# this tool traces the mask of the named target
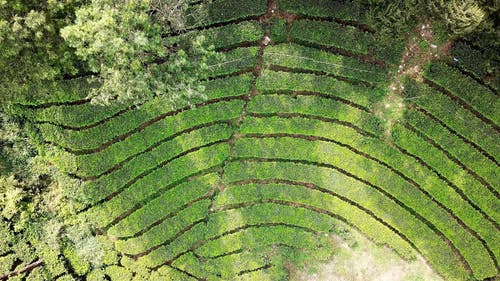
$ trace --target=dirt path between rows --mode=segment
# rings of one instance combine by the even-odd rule
[[[419,81],[423,81],[423,74],[425,66],[431,61],[437,60],[443,57],[449,56],[453,43],[451,40],[441,44],[437,42],[432,27],[430,23],[421,23],[415,27],[411,33],[407,37],[407,43],[405,51],[402,56],[397,72],[394,75],[389,86],[387,95],[384,100],[374,107],[374,113],[386,122],[386,127],[385,136],[387,140],[391,140],[391,130],[394,123],[399,121],[408,105],[406,103],[403,96],[404,86],[404,80],[408,77]]]

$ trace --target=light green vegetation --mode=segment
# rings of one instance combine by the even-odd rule
[[[41,90],[10,101],[2,108],[0,202],[0,241],[0,274],[12,272],[12,280],[188,280],[332,280],[355,277],[351,280],[446,281],[495,280],[500,256],[499,201],[500,115],[495,80],[487,77],[497,70],[474,68],[470,59],[457,64],[447,54],[426,63],[419,75],[400,74],[399,63],[409,57],[403,32],[412,30],[411,21],[430,22],[453,39],[476,28],[490,35],[487,23],[478,23],[479,18],[486,19],[490,11],[463,6],[474,13],[462,15],[444,2],[406,1],[400,4],[381,1],[218,0],[208,1],[144,1],[138,6],[127,0],[121,8],[112,0],[96,0],[71,6],[70,24],[56,25],[58,32],[48,32],[63,42],[69,56],[39,66],[29,79],[45,84],[39,72],[58,62],[76,70],[65,76]],[[431,16],[443,10],[442,24],[414,15],[427,10]],[[454,52],[462,57],[469,44],[465,39]],[[486,50],[481,57],[484,66],[493,67]],[[39,26],[25,19],[27,26],[37,31]],[[49,44],[41,53],[54,51]],[[390,89],[399,82],[400,92]]]

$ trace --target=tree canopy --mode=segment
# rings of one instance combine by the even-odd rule
[[[7,72],[0,79],[0,95],[5,99],[13,99],[32,94],[48,84],[82,76],[96,79],[101,84],[91,92],[92,102],[99,104],[108,104],[112,101],[140,103],[155,96],[171,95],[174,100],[186,96],[200,95],[203,90],[194,83],[206,67],[206,58],[214,54],[212,50],[203,44],[203,38],[199,38],[180,46],[169,46],[163,39],[182,24],[182,15],[186,5],[185,1],[176,1],[168,5],[160,5],[158,1],[137,1],[95,0],[90,2],[82,1],[0,1],[0,68]],[[163,24],[167,21],[175,24],[173,27]]]

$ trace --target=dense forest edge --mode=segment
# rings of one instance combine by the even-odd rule
[[[100,152],[130,134],[112,138],[100,146],[72,147],[51,150],[38,128],[22,110],[87,104],[115,112],[101,120],[74,121],[74,125],[62,125],[63,130],[91,129],[127,111],[146,107],[158,100],[166,108],[198,109],[216,102],[210,101],[213,65],[224,64],[227,54],[242,46],[249,47],[257,59],[226,77],[234,78],[239,87],[253,78],[250,94],[245,97],[242,114],[229,123],[221,119],[198,125],[197,129],[217,125],[221,137],[199,147],[204,154],[204,149],[227,140],[234,151],[253,159],[240,165],[251,167],[253,162],[267,162],[258,152],[234,143],[239,136],[224,126],[244,127],[243,116],[256,119],[281,117],[252,112],[247,99],[254,97],[257,90],[272,92],[272,87],[284,72],[306,78],[317,73],[373,90],[382,85],[387,89],[373,100],[350,102],[346,97],[336,98],[362,111],[372,111],[382,125],[368,123],[366,135],[375,135],[391,145],[403,143],[406,137],[395,123],[408,117],[408,130],[418,135],[425,134],[415,129],[421,119],[412,119],[397,105],[438,90],[454,98],[453,78],[463,74],[491,96],[497,98],[500,81],[499,0],[423,0],[389,1],[384,0],[302,1],[294,7],[310,3],[319,9],[330,5],[348,7],[353,20],[333,20],[337,24],[361,30],[367,41],[377,34],[376,47],[363,54],[364,46],[354,45],[352,52],[305,41],[293,47],[298,54],[318,47],[318,57],[328,50],[352,57],[377,69],[390,69],[389,73],[360,80],[319,70],[301,71],[290,62],[288,66],[277,65],[265,66],[264,47],[280,53],[279,46],[265,41],[270,36],[289,43],[294,34],[282,34],[272,28],[280,24],[284,26],[298,19],[305,32],[311,22],[332,20],[279,10],[283,0],[270,1],[263,12],[242,0],[239,9],[249,14],[244,20],[261,23],[266,28],[265,36],[253,42],[240,42],[233,46],[215,46],[212,39],[202,34],[217,12],[226,11],[225,1],[233,9],[235,1],[213,0],[134,1],[130,0],[54,1],[0,0],[0,161],[0,280],[79,280],[92,271],[94,280],[110,277],[101,270],[106,264],[116,264],[119,256],[112,242],[95,235],[111,229],[112,221],[100,227],[78,214],[94,205],[82,189],[86,181],[97,179],[123,167],[129,159],[124,157],[103,170],[88,168],[88,174],[68,154],[83,155]],[[320,252],[285,250],[274,257],[299,267],[311,261],[325,261],[331,254],[331,249],[325,246]],[[497,108],[473,107],[463,102],[473,114],[496,133],[500,132]],[[492,185],[487,173],[468,168],[454,153],[450,159],[465,170],[498,200],[498,186]],[[477,154],[498,165],[495,145],[481,147],[455,131],[455,136],[473,147]],[[470,280],[498,280],[497,250],[480,240],[486,246],[488,256],[494,260],[495,273],[480,279],[473,275],[469,263],[464,266]],[[498,230],[495,210],[483,210],[490,202],[473,208]],[[290,137],[290,145],[305,145],[299,139],[329,142],[326,138],[290,134],[271,137]],[[423,100],[411,113],[437,122]],[[272,141],[248,129],[244,138],[253,138],[264,147],[274,147]],[[40,123],[52,126],[51,120],[63,120],[64,116],[42,116]],[[217,101],[227,102],[229,117],[234,96],[220,96]],[[207,166],[207,172],[230,178],[225,172]],[[207,197],[191,204],[204,209]],[[415,258],[401,247],[400,256],[409,259]],[[299,93],[299,99],[307,96],[324,97],[316,93]],[[235,185],[254,183],[235,177]],[[331,231],[343,236],[346,230],[340,227]],[[392,170],[398,170],[396,164],[380,164]],[[228,157],[221,165],[234,168]],[[438,150],[442,144],[425,139]],[[208,27],[224,28],[223,24],[215,22]],[[435,171],[439,178],[447,178],[443,171]],[[300,186],[299,181],[278,183]],[[304,188],[325,191],[302,183]],[[297,160],[294,167],[309,164]],[[483,238],[474,227],[473,236]],[[406,155],[414,155],[415,151],[405,150]],[[271,199],[258,199],[262,202],[275,202]],[[275,101],[285,103],[278,94]],[[190,272],[178,270],[190,278]],[[255,36],[249,27],[248,36]],[[298,115],[286,118],[306,118]],[[287,278],[276,272],[277,278]],[[138,131],[150,125],[145,123]]]

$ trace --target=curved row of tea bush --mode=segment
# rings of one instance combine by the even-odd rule
[[[213,45],[220,56],[209,59],[202,83],[206,98],[174,105],[168,98],[160,98],[137,106],[123,105],[95,109],[81,93],[90,89],[80,89],[61,96],[61,101],[21,101],[18,114],[28,119],[41,135],[41,155],[65,172],[85,180],[80,192],[84,201],[77,214],[93,224],[97,239],[107,240],[117,259],[96,270],[78,256],[75,248],[65,247],[63,260],[73,269],[73,273],[58,272],[56,280],[65,280],[75,275],[90,280],[104,274],[112,280],[283,280],[287,278],[286,264],[304,260],[325,261],[334,253],[330,240],[340,224],[356,229],[378,244],[389,246],[404,259],[412,259],[420,254],[440,275],[450,280],[486,279],[496,276],[500,253],[498,231],[498,147],[495,110],[486,106],[496,103],[489,89],[453,69],[446,76],[449,66],[434,64],[425,74],[425,83],[407,81],[403,101],[413,105],[393,124],[389,135],[385,123],[374,113],[386,96],[391,77],[401,58],[402,46],[397,42],[388,46],[357,8],[335,1],[297,1],[231,0],[193,1],[189,5],[187,22],[165,42],[166,46],[203,35],[207,45]],[[486,100],[478,100],[464,89],[483,92]],[[453,84],[453,79],[463,79],[459,84]]]

